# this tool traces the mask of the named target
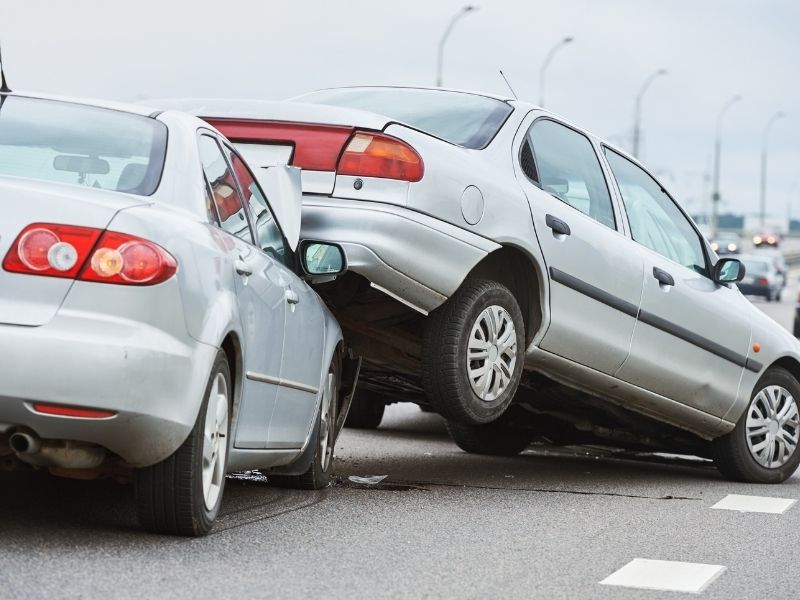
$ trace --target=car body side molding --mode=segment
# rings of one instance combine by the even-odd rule
[[[667,320],[647,311],[640,311],[638,307],[628,302],[554,267],[549,268],[552,280],[571,288],[606,305],[636,318],[641,322],[679,338],[706,351],[753,372],[759,372],[764,367],[760,363]]]

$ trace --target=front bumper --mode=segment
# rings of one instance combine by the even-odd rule
[[[491,252],[500,248],[499,244],[436,218],[398,206],[361,200],[347,200],[306,195],[303,199],[301,239],[339,243],[345,251],[348,269],[364,276],[376,287],[425,314],[435,309],[457,290],[463,280],[476,264]]]
[[[118,455],[132,466],[139,467],[156,463],[170,456],[185,440],[196,419],[211,365],[217,349],[191,340],[180,340],[163,331],[143,323],[100,314],[62,310],[48,324],[37,327],[0,325],[0,435],[19,427],[28,427],[44,439],[83,441],[99,445]],[[105,419],[90,419],[43,415],[32,410],[33,402],[40,402],[113,411],[115,416]]]

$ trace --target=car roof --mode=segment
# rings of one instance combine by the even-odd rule
[[[326,88],[321,88],[308,93],[324,91],[345,90],[390,89],[420,90],[425,91],[432,91],[456,93],[485,97],[505,102],[510,102],[516,99],[513,96],[501,95],[471,90],[467,90],[455,88],[430,87],[420,86],[383,85],[360,85],[356,86],[338,86]],[[307,94],[303,94],[294,98],[300,98]]]
[[[159,111],[151,107],[137,104],[97,99],[79,98],[49,94],[37,92],[14,91],[0,93],[0,95],[7,97],[16,97],[48,100],[104,108],[144,116],[155,116]]]

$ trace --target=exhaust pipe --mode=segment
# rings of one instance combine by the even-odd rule
[[[19,455],[29,455],[38,453],[41,449],[41,440],[37,436],[22,432],[14,432],[9,439],[9,444],[12,450]]]

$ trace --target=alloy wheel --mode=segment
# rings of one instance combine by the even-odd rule
[[[777,385],[770,385],[761,390],[751,401],[746,420],[746,434],[749,450],[754,459],[764,468],[778,468],[786,464],[793,455],[800,440],[800,416],[796,401],[787,389]]]
[[[206,509],[211,510],[216,506],[224,483],[228,441],[229,397],[228,386],[225,376],[219,372],[215,377],[209,393],[204,428],[202,459],[202,479],[203,493]]]

